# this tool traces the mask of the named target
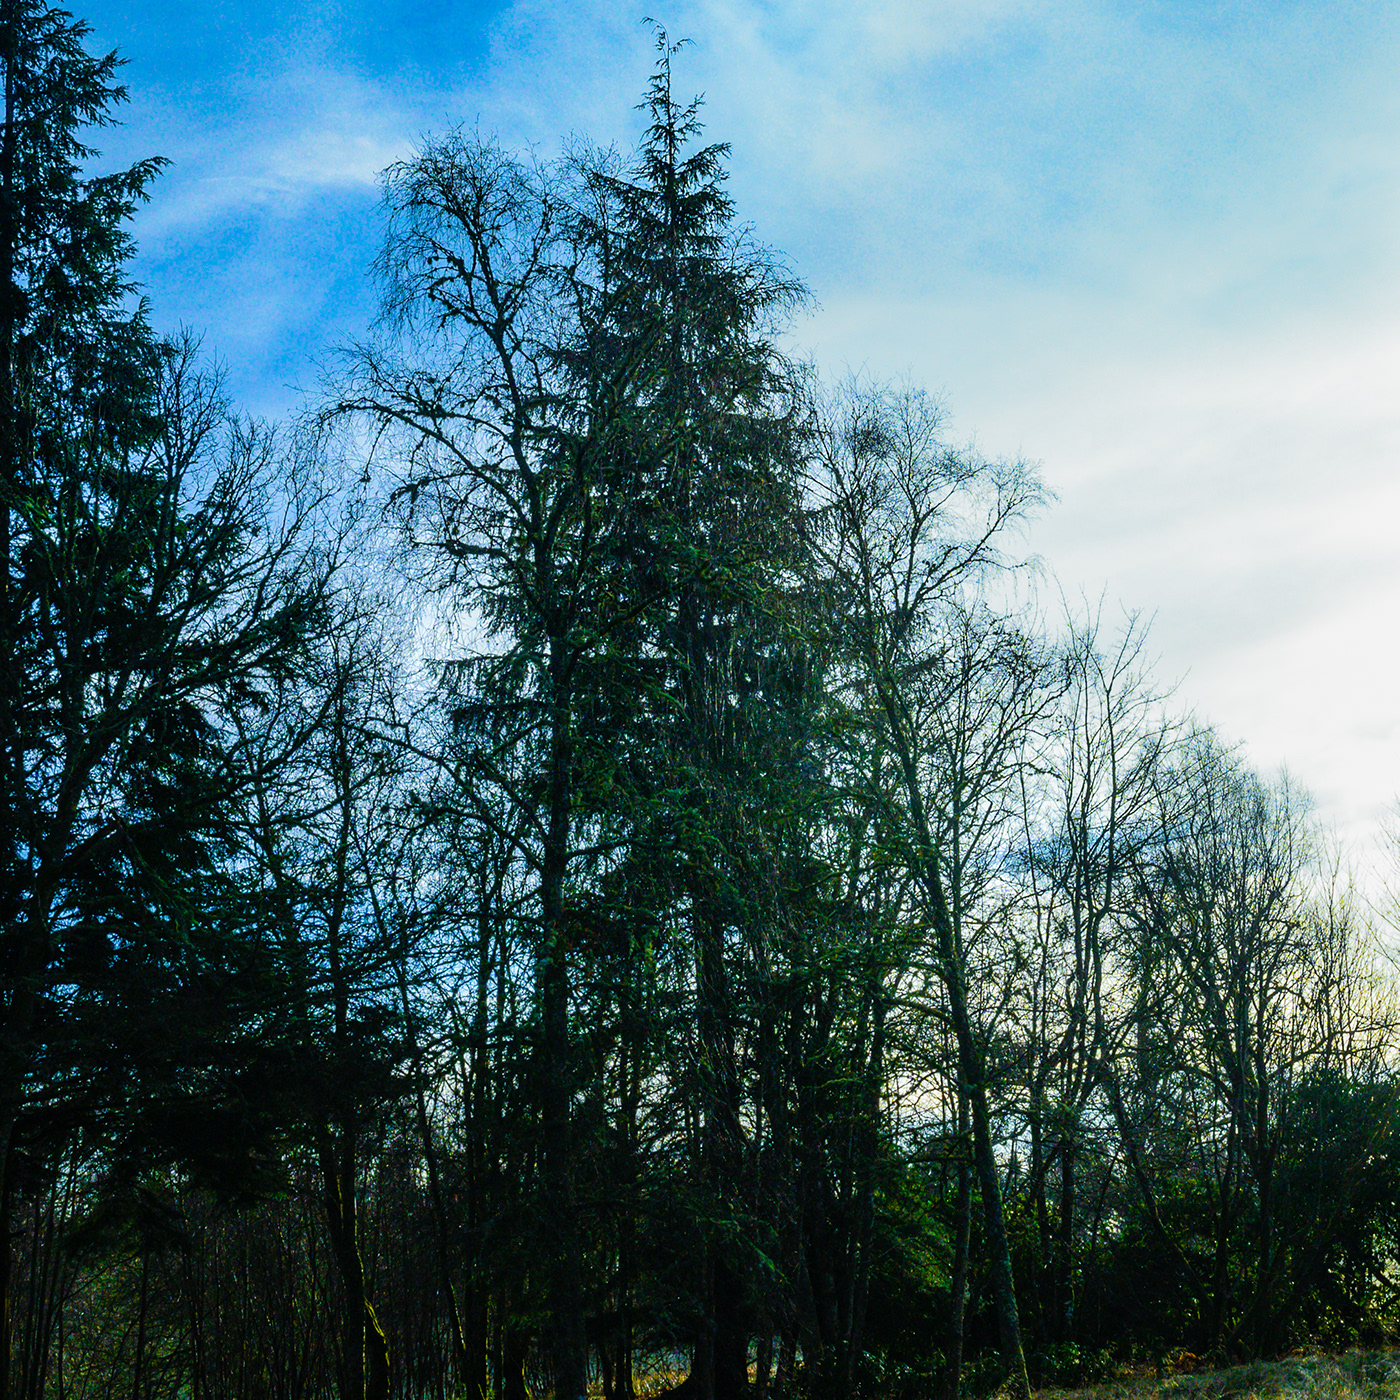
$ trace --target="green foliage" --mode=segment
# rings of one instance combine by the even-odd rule
[[[876,1192],[868,1338],[871,1347],[885,1352],[888,1360],[910,1365],[920,1361],[931,1338],[939,1335],[946,1306],[952,1254],[952,1227],[947,1206],[924,1171],[902,1161],[891,1152],[878,1170],[879,1185]]]
[[[1116,1370],[1116,1358],[1111,1348],[1090,1351],[1073,1342],[1060,1342],[1052,1345],[1039,1352],[1032,1352],[1027,1358],[1033,1379],[1038,1387],[1077,1388],[1102,1382],[1111,1378]]]

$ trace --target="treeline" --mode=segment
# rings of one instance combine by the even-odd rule
[[[456,132],[384,175],[383,314],[304,422],[279,430],[238,418],[194,343],[159,340],[126,276],[129,220],[160,163],[92,178],[84,138],[122,99],[114,59],[88,56],[83,25],[35,0],[6,0],[0,22],[7,113],[0,148],[0,669],[0,899],[0,1397],[157,1400],[432,1397],[944,1397],[1084,1379],[1187,1350],[1221,1358],[1391,1335],[1400,1242],[1394,993],[1377,944],[1296,789],[1256,777],[1216,735],[1175,716],[1150,677],[1139,623],[1040,617],[1020,529],[1047,501],[1034,469],[951,445],[933,399],[912,386],[825,386],[782,348],[803,287],[733,216],[720,146],[703,144],[697,108],[675,102],[664,34],[634,155],[585,149],[542,163]]]

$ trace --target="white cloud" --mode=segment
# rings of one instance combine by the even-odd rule
[[[1269,766],[1285,760],[1343,826],[1359,831],[1400,786],[1394,648],[1400,581],[1393,540],[1400,495],[1400,92],[1392,82],[1400,14],[1371,6],[1176,7],[1091,0],[830,0],[692,0],[653,6],[518,0],[497,16],[470,84],[448,54],[440,76],[338,65],[325,49],[230,74],[187,110],[172,97],[132,115],[179,164],[138,230],[144,245],[176,252],[236,214],[295,226],[320,201],[365,199],[378,172],[425,133],[459,122],[551,153],[571,131],[630,147],[653,51],[644,11],[697,42],[676,60],[677,95],[703,89],[711,138],[731,141],[738,213],[791,257],[825,305],[795,333],[830,370],[911,371],[946,394],[956,429],[994,451],[1039,457],[1062,499],[1032,541],[1069,585],[1155,613],[1165,675],[1189,673],[1180,693]],[[289,334],[283,300],[316,302],[318,268],[288,264],[230,308],[247,340]]]

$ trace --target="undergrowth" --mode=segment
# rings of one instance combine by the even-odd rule
[[[1047,1389],[1038,1393],[1046,1397],[1083,1397],[1087,1400],[1206,1400],[1400,1400],[1400,1352],[1356,1351],[1337,1356],[1290,1357],[1271,1362],[1256,1362],[1220,1370],[1171,1375],[1121,1378],[1088,1387]]]

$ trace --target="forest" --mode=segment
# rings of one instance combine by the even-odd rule
[[[382,175],[381,312],[292,422],[243,415],[197,337],[160,338],[128,267],[159,158],[103,174],[97,141],[124,101],[117,56],[92,53],[85,24],[42,0],[3,0],[0,245],[0,1400],[562,1400],[1020,1397],[1183,1354],[1221,1360],[1388,1341],[1400,1326],[1400,1137],[1396,986],[1383,929],[1296,786],[1248,770],[1234,743],[1176,710],[1139,617],[1063,599],[1023,531],[1054,499],[1035,468],[951,442],[937,397],[910,382],[832,381],[784,349],[807,291],[741,220],[725,190],[727,152],[672,90],[673,43],[661,31],[634,151],[575,147],[549,161],[452,129]]]

